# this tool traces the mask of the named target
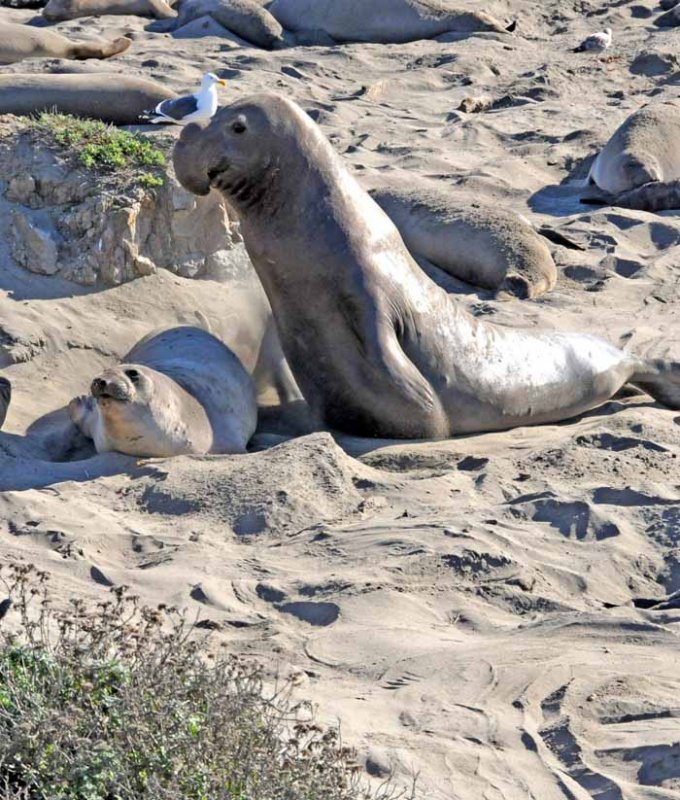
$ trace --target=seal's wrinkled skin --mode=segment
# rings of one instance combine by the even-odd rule
[[[577,415],[606,401],[626,382],[636,383],[669,407],[680,408],[680,363],[640,360],[598,338],[584,334],[514,330],[476,320],[425,275],[408,252],[394,224],[349,173],[319,128],[296,104],[280,96],[266,94],[243,99],[220,110],[206,127],[186,126],[174,152],[176,176],[187,189],[201,195],[216,187],[239,214],[245,245],[271,303],[283,348],[299,387],[316,416],[327,425],[353,434],[391,438],[442,438],[458,434],[558,421]]]
[[[243,453],[256,427],[257,411],[253,383],[239,360],[224,344],[202,329],[182,326],[151,334],[140,341],[126,356],[123,364],[106,370],[92,381],[90,396],[77,397],[68,405],[71,419],[87,437],[92,439],[98,452],[115,451],[137,456],[160,457],[184,454]]]

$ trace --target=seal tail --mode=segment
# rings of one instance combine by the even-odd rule
[[[106,59],[114,56],[126,51],[132,43],[130,39],[126,37],[119,37],[108,43],[83,43],[73,46],[71,53],[72,58],[78,60],[84,60],[93,58],[100,59]]]
[[[657,401],[668,408],[675,410],[680,410],[680,362],[660,359],[641,360],[639,368],[630,378],[629,382],[649,394]]]

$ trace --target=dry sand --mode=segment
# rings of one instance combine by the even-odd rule
[[[273,437],[258,435],[248,456],[187,458],[136,465],[131,458],[109,456],[58,465],[50,478],[37,462],[17,457],[25,431],[36,418],[85,390],[91,377],[154,325],[194,319],[196,307],[216,321],[232,299],[230,286],[161,274],[98,293],[20,271],[0,242],[0,357],[21,346],[26,359],[7,368],[15,396],[0,444],[0,559],[29,559],[52,574],[58,591],[97,599],[113,584],[128,583],[146,602],[173,602],[218,623],[229,646],[299,676],[299,693],[317,702],[322,720],[341,720],[345,738],[358,747],[371,775],[420,773],[421,796],[430,800],[680,799],[680,603],[667,598],[680,590],[680,417],[639,395],[616,400],[572,423],[432,443],[377,443],[318,434],[271,446]],[[32,61],[0,71],[105,70],[151,76],[179,92],[194,88],[207,69],[231,79],[221,101],[263,89],[283,91],[309,109],[358,176],[393,170],[437,179],[462,198],[490,200],[559,231],[585,249],[553,248],[560,275],[555,291],[535,302],[492,303],[484,292],[461,291],[460,302],[501,322],[593,332],[644,351],[680,357],[678,215],[592,208],[577,202],[591,158],[628,114],[650,100],[677,96],[679,31],[652,27],[659,8],[653,0],[497,1],[482,6],[498,16],[519,18],[517,34],[475,36],[463,41],[297,48],[270,53],[244,46],[233,37],[201,36],[203,22],[191,24],[196,38],[146,32],[149,21],[131,17],[87,18],[57,25],[58,31],[82,38],[131,34],[135,44],[124,57],[107,62]],[[615,42],[605,58],[570,51],[587,33],[612,26]],[[490,110],[466,115],[455,110],[467,96],[492,98]],[[1,10],[2,18],[25,22],[33,12]]]

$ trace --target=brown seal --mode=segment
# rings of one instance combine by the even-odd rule
[[[0,64],[11,64],[25,59],[46,57],[81,60],[88,59],[106,59],[124,52],[131,46],[131,40],[125,37],[119,37],[108,42],[102,41],[76,43],[57,33],[45,29],[12,23],[0,22]]]
[[[127,354],[122,364],[107,369],[92,381],[90,396],[76,397],[69,405],[71,420],[94,442],[98,452],[116,451],[132,455],[161,457],[183,454],[242,453],[255,430],[257,414],[254,386],[250,377],[234,353],[210,333],[192,326],[180,326],[148,335]]]
[[[138,123],[144,111],[164,100],[174,98],[175,94],[158,83],[134,76],[100,72],[89,74],[12,74],[0,75],[0,114],[32,115],[40,112],[53,110],[59,113],[96,119],[122,125]]]
[[[407,250],[394,224],[353,178],[317,125],[294,102],[277,95],[266,94],[245,98],[220,110],[206,127],[187,125],[174,151],[177,178],[189,191],[206,195],[215,186],[239,214],[244,243],[270,301],[284,351],[300,390],[320,422],[353,434],[394,438],[441,438],[464,433],[559,421],[579,414],[608,400],[625,382],[639,385],[668,407],[680,408],[680,363],[637,358],[590,334],[511,329],[475,318],[424,274]]]
[[[164,0],[49,0],[43,11],[43,16],[50,21],[61,21],[86,16],[115,15],[133,15],[163,19],[169,19],[177,16],[177,12]]]

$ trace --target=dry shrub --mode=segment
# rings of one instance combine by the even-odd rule
[[[0,797],[4,800],[357,800],[393,800],[414,794],[395,790],[388,782],[374,790],[365,783],[349,749],[343,747],[337,731],[315,725],[308,704],[293,703],[289,684],[266,694],[260,669],[234,657],[215,653],[205,638],[197,640],[194,629],[174,607],[144,608],[122,588],[112,590],[111,599],[90,608],[75,598],[66,611],[53,608],[48,598],[46,574],[24,565],[12,565],[0,572],[11,601],[0,602],[0,618],[10,614],[0,625]]]

